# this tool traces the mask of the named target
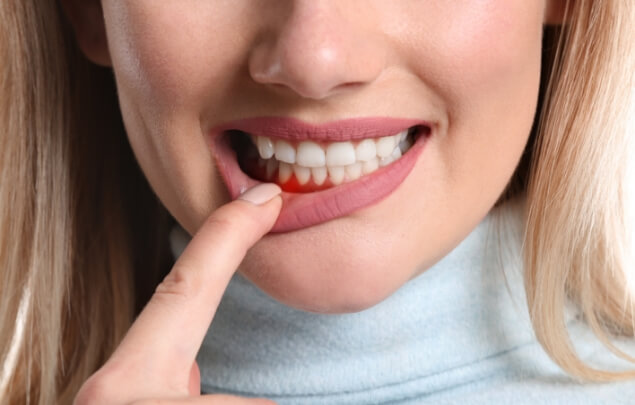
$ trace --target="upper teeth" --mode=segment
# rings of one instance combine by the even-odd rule
[[[401,153],[408,134],[408,129],[397,134],[374,139],[369,138],[355,143],[348,141],[331,143],[323,145],[310,141],[302,141],[295,147],[289,142],[281,139],[275,140],[265,136],[251,136],[257,148],[262,159],[269,159],[275,156],[276,160],[290,164],[296,164],[305,168],[334,167],[340,167],[367,162],[377,159],[379,163],[389,157],[396,155],[397,149]]]

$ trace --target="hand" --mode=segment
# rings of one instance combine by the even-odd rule
[[[176,404],[273,404],[268,400],[242,398],[225,395],[200,396],[200,374],[195,358],[229,281],[250,247],[272,228],[281,208],[280,188],[272,183],[253,187],[236,200],[216,209],[200,228],[133,324],[120,344],[107,362],[83,384],[75,400],[75,405]]]

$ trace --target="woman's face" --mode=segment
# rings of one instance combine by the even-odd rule
[[[447,254],[482,220],[500,196],[520,159],[534,119],[539,83],[543,22],[553,6],[546,1],[507,0],[397,1],[373,0],[211,0],[205,1],[101,0],[108,47],[99,51],[98,39],[83,47],[88,55],[102,53],[101,62],[113,66],[122,113],[132,148],[153,189],[178,222],[193,235],[210,213],[270,170],[278,183],[291,173],[277,229],[251,248],[239,271],[271,296],[293,307],[322,312],[354,312],[374,305]],[[274,156],[260,163],[247,152],[253,146],[227,146],[244,135],[232,129],[267,137],[260,140],[265,158],[271,153],[268,142],[272,141]],[[364,138],[387,137],[408,129],[416,133],[413,146],[399,159],[396,144],[388,138],[359,146]],[[277,163],[295,155],[295,166]],[[388,153],[397,159],[376,158]]]

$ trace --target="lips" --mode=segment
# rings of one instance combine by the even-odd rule
[[[431,124],[422,120],[387,118],[365,118],[344,120],[321,125],[311,124],[294,119],[278,117],[248,118],[247,119],[229,122],[214,128],[209,133],[210,148],[220,173],[232,198],[236,198],[247,189],[262,182],[251,177],[241,170],[236,152],[232,147],[229,131],[241,131],[254,136],[260,136],[291,141],[335,142],[354,141],[370,138],[378,138],[410,129],[416,129],[414,144],[401,158],[369,174],[352,181],[319,191],[304,193],[282,192],[283,208],[271,232],[287,232],[307,227],[350,214],[355,211],[378,202],[392,193],[405,179],[413,168],[431,133]]]

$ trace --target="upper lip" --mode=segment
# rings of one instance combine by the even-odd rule
[[[346,141],[361,139],[382,137],[396,134],[413,126],[424,126],[431,127],[430,123],[424,120],[408,118],[377,117],[353,118],[321,124],[314,124],[305,122],[298,119],[285,117],[254,117],[224,123],[215,128],[212,132],[218,134],[231,130],[238,130],[253,135],[284,139],[296,141],[311,140],[327,142]]]

